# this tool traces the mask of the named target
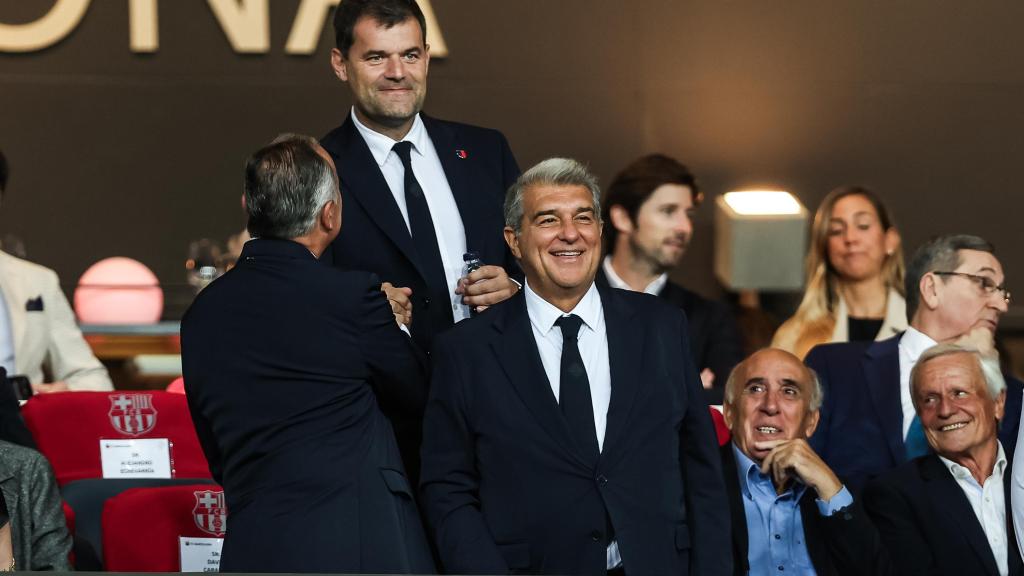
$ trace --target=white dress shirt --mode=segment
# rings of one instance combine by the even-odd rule
[[[906,439],[911,423],[916,414],[911,398],[910,385],[910,374],[914,366],[923,352],[937,343],[933,339],[912,327],[908,327],[901,338],[898,345],[900,376],[900,389],[903,418],[902,426],[903,438]]]
[[[418,113],[412,127],[402,140],[412,143],[410,156],[414,174],[423,191],[431,216],[448,287],[454,322],[470,317],[470,308],[462,303],[462,296],[454,293],[458,281],[464,274],[463,254],[467,252],[465,230],[460,213],[439,157]],[[353,122],[369,148],[372,155],[378,164],[406,224],[409,229],[409,219],[404,187],[405,172],[401,159],[393,150],[396,141],[367,127],[360,122],[353,109],[351,115]]]
[[[992,474],[980,485],[968,469],[941,456],[940,459],[950,472],[967,498],[985,534],[996,561],[1000,576],[1008,576],[1008,544],[1006,537],[1005,498],[1003,480],[1005,469],[1008,463],[1001,443],[999,443],[996,462]]]
[[[572,311],[565,313],[536,294],[527,281],[525,285],[526,307],[542,364],[556,401],[560,398],[560,381],[562,342],[562,332],[554,323],[561,317],[575,314],[583,320],[577,339],[579,349],[589,381],[599,450],[603,450],[603,444],[607,423],[607,414],[611,393],[610,365],[608,355],[608,342],[602,304],[596,285],[592,286]],[[614,540],[607,549],[607,568],[614,568],[622,563],[617,544]]]
[[[1015,457],[1013,461],[1010,486],[1011,509],[1016,539],[1019,550],[1024,550],[1024,457]],[[1018,431],[1017,444],[1015,445],[1024,447],[1024,426],[1020,426]]]
[[[615,271],[611,262],[611,256],[608,255],[604,258],[602,266],[610,286],[621,289],[629,290],[633,290]],[[643,291],[643,292],[657,297],[668,281],[668,273],[662,273],[649,284]]]
[[[15,370],[14,343],[11,318],[4,295],[2,290],[0,290],[0,367],[4,368],[8,376],[12,376],[16,374]]]

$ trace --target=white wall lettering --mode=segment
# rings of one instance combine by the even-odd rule
[[[66,37],[80,24],[92,0],[58,0],[46,15],[34,22],[16,25],[0,23],[0,52],[29,52],[41,50],[52,46]],[[208,5],[234,51],[238,53],[267,53],[270,49],[270,21],[268,0],[207,0]],[[284,49],[286,54],[309,55],[315,52],[325,26],[330,27],[328,19],[332,9],[340,0],[301,0]],[[132,52],[149,53],[159,51],[159,21],[158,0],[128,0],[129,20],[129,47]],[[427,22],[427,36],[432,57],[442,58],[448,56],[448,49],[430,0],[418,0]]]
[[[268,0],[207,0],[209,5],[235,51],[241,53],[265,53],[269,51],[270,45],[270,33]]]
[[[41,18],[33,22],[15,25],[0,23],[0,51],[9,52],[29,52],[41,50],[60,41],[73,31],[81,21],[90,4],[90,0],[58,0],[48,13]]]
[[[339,0],[302,0],[285,46],[285,53],[296,55],[309,55],[315,52],[324,26],[328,24],[327,20],[331,8],[339,3]],[[419,4],[424,14],[427,26],[427,36],[432,57],[445,58],[448,54],[448,49],[433,9],[430,0],[419,0]]]
[[[156,52],[159,46],[158,23],[157,0],[129,0],[129,20],[130,48],[132,52],[141,53]]]

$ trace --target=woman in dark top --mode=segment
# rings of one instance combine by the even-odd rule
[[[787,350],[803,358],[812,347],[825,342],[868,341],[889,338],[907,327],[903,286],[904,266],[899,236],[891,215],[878,196],[863,187],[841,187],[829,193],[818,208],[812,225],[810,247],[807,257],[807,288],[797,313],[780,327],[772,341],[772,346]]]

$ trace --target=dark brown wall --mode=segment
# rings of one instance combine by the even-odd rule
[[[910,249],[932,234],[962,230],[985,235],[998,245],[1011,282],[1024,270],[1024,257],[1017,250],[1020,169],[1024,138],[1024,36],[1019,33],[1024,4],[986,0],[967,3],[935,0],[875,1],[482,0],[432,0],[452,56],[432,63],[427,110],[435,115],[503,129],[524,167],[551,155],[569,155],[589,162],[605,182],[623,165],[640,154],[661,150],[689,163],[710,195],[738,187],[765,183],[793,190],[812,209],[830,187],[859,182],[880,191],[894,210]],[[314,57],[286,56],[282,50],[299,0],[272,0],[272,51],[264,56],[235,55],[205,2],[197,0],[160,1],[160,52],[139,56],[129,52],[127,1],[94,0],[84,20],[70,37],[46,51],[25,55],[0,54],[0,143],[13,167],[10,191],[0,214],[0,230],[24,237],[31,258],[58,270],[68,285],[92,262],[110,255],[127,255],[147,263],[165,283],[180,283],[187,241],[205,236],[221,240],[244,226],[238,205],[242,158],[281,131],[321,134],[340,122],[350,106],[346,90],[330,73],[327,56],[334,37],[328,26]],[[678,273],[692,286],[710,294],[718,289],[710,275],[710,209],[698,215],[696,244]],[[43,15],[53,0],[0,0],[0,21],[14,23]]]

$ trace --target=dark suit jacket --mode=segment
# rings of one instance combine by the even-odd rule
[[[669,280],[657,296],[684,310],[687,318],[691,352],[698,371],[708,368],[715,374],[714,387],[704,392],[710,404],[721,404],[723,399],[724,386],[732,369],[743,359],[743,351],[736,322],[728,306],[723,303],[707,299]],[[598,272],[598,282],[608,286],[608,281],[602,266]]]
[[[869,482],[864,493],[865,507],[881,534],[883,542],[888,548],[897,574],[998,576],[996,561],[983,530],[967,498],[939,457],[932,454],[911,461]],[[1010,466],[1006,466],[1005,482],[1008,558],[1009,574],[1018,575],[1024,572],[1013,529],[1009,486]]]
[[[12,387],[6,380],[7,375],[4,368],[0,366],[0,440],[35,449],[36,445],[32,436],[21,416],[19,403]]]
[[[408,229],[384,177],[349,115],[343,124],[326,135],[321,142],[336,163],[343,199],[343,227],[325,259],[342,268],[370,271],[396,286],[409,287],[413,290],[413,324],[411,329],[415,342],[429,352],[433,336],[451,326],[453,321],[448,303],[450,291],[432,294],[423,275],[415,266],[412,259],[414,248]],[[508,271],[519,270],[504,241],[503,201],[506,191],[519,175],[519,170],[505,137],[499,131],[434,119],[422,113],[421,118],[441,161],[465,228],[467,249],[479,252],[484,263],[502,266]],[[456,152],[464,151],[465,159]]]
[[[422,573],[434,570],[423,529],[388,420],[381,413],[380,404],[390,405],[393,410],[414,413],[422,410],[426,394],[425,373],[410,341],[398,328],[375,275],[363,272],[343,272],[318,262],[306,248],[292,241],[258,239],[247,242],[235,267],[200,293],[182,321],[182,356],[187,395],[196,430],[215,479],[224,486],[230,518],[221,567],[224,571]]]
[[[343,269],[370,271],[397,287],[410,287],[413,292],[413,315],[411,334],[420,348],[430,354],[434,335],[451,327],[453,323],[449,292],[429,289],[424,275],[413,263],[414,246],[406,224],[383,175],[349,114],[344,123],[326,135],[320,142],[336,163],[343,200],[343,224],[340,234],[321,259]],[[435,119],[421,113],[421,118],[438,154],[464,225],[467,250],[478,252],[484,264],[503,266],[510,275],[522,277],[503,237],[503,204],[506,191],[519,175],[519,170],[505,137],[498,131]],[[399,416],[386,411],[393,422],[407,472],[414,482],[419,479],[419,451],[422,434],[422,414]]]
[[[809,442],[837,475],[844,479],[856,494],[868,478],[906,462],[902,424],[903,418],[900,395],[898,343],[900,336],[873,343],[835,343],[818,346],[810,351],[804,362],[819,374],[825,389],[825,398],[818,427]],[[1012,452],[1016,442],[1021,414],[1023,384],[1017,379],[1007,376],[1006,411],[998,434],[1006,450]]]
[[[431,394],[425,416],[422,487],[424,504],[434,530],[444,570],[451,573],[536,573],[604,575],[606,571],[606,518],[611,520],[627,574],[730,575],[728,503],[722,486],[716,438],[690,355],[684,314],[648,295],[599,286],[607,331],[611,377],[611,395],[603,453],[595,466],[586,462],[574,445],[544,371],[522,293],[439,337],[436,346]]]
[[[831,576],[842,575],[857,576],[886,574],[889,570],[889,559],[882,546],[877,532],[857,502],[828,517],[822,517],[815,503],[816,494],[811,488],[804,492],[799,504],[803,524],[805,545],[817,576]],[[721,448],[722,467],[729,502],[732,530],[733,574],[737,576],[746,575],[749,571],[749,546],[748,529],[732,441]]]

